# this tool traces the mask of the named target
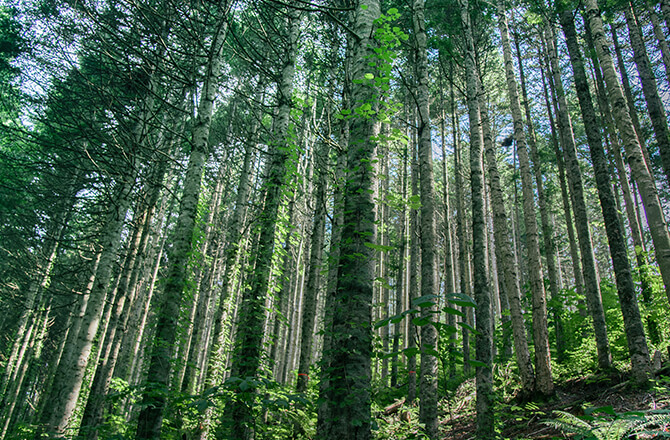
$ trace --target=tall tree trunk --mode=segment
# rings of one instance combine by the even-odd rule
[[[611,24],[610,27],[614,50],[616,54],[618,67],[624,94],[630,117],[641,148],[646,165],[651,170],[651,161],[646,146],[646,138],[645,133],[642,129],[637,110],[630,81],[620,45],[619,46],[618,37],[615,24]]]
[[[265,199],[262,213],[259,220],[259,240],[255,267],[249,281],[250,288],[244,291],[241,308],[239,312],[238,327],[232,361],[233,370],[231,374],[246,381],[255,380],[261,362],[263,331],[265,316],[265,306],[273,264],[276,228],[279,218],[279,210],[282,199],[282,189],[285,184],[286,174],[290,159],[290,152],[298,146],[292,144],[289,128],[295,67],[296,47],[299,34],[300,16],[292,11],[287,21],[287,44],[277,92],[278,109],[273,128],[273,141],[269,147],[269,154],[264,183]],[[223,415],[232,421],[231,438],[248,440],[254,437],[253,407],[255,398],[256,387],[252,385],[247,390],[238,389],[236,399],[228,404]]]
[[[535,349],[536,391],[546,396],[552,395],[554,391],[551,371],[547,322],[547,307],[540,251],[532,177],[517,85],[514,73],[506,14],[503,3],[499,0],[498,5],[499,27],[501,34],[507,84],[507,89],[514,126],[514,137],[517,143],[517,153],[521,172],[524,215],[524,221],[526,228],[526,239],[529,262],[528,267],[532,295],[533,321],[533,333]]]
[[[652,5],[645,5],[650,18],[653,28],[654,35],[657,41],[658,48],[661,53],[666,75],[666,82],[670,77],[670,47],[667,40],[662,26],[658,16]]]
[[[396,315],[402,312],[403,304],[403,299],[406,292],[405,288],[407,283],[405,273],[406,265],[406,252],[407,248],[406,229],[407,217],[405,201],[407,197],[407,169],[408,155],[406,147],[401,154],[402,157],[398,192],[402,198],[402,202],[398,212],[399,222],[397,236],[398,236],[397,271],[395,295],[396,296],[395,307],[395,313]],[[402,335],[400,323],[394,324],[393,343],[392,351],[394,355],[392,359],[391,378],[391,388],[398,386],[398,375],[399,359],[397,354],[400,350],[400,340]]]
[[[556,249],[554,241],[554,232],[549,218],[551,201],[544,188],[540,158],[530,108],[530,102],[528,97],[519,37],[514,31],[514,41],[519,69],[520,81],[528,134],[527,140],[530,151],[538,197],[544,249],[547,266],[547,273],[549,280],[550,298],[556,303],[560,301],[559,296],[558,277],[556,265]],[[554,307],[552,314],[557,336],[557,355],[562,358],[562,345],[559,341],[562,337],[563,332],[561,318],[558,312]]]
[[[316,154],[315,163],[317,168],[316,197],[314,203],[314,219],[312,227],[309,266],[303,301],[303,314],[301,336],[301,347],[298,370],[298,378],[296,388],[298,392],[306,391],[309,379],[309,370],[312,359],[315,320],[317,312],[317,296],[319,288],[320,274],[322,267],[322,262],[326,215],[326,199],[328,164],[327,151],[320,151]],[[320,150],[326,150],[325,145],[319,145]]]
[[[125,218],[131,199],[130,194],[134,185],[135,176],[131,174],[122,178],[116,191],[116,195],[108,213],[101,239],[103,249],[95,276],[95,280],[80,325],[73,344],[69,349],[70,355],[65,358],[66,362],[60,363],[53,382],[49,399],[51,403],[43,414],[43,422],[47,424],[47,431],[52,434],[63,435],[67,428],[74,413],[84,379],[86,370],[100,322],[102,310],[107,296],[113,268],[121,243],[121,235]]]
[[[424,322],[421,328],[421,352],[420,401],[420,422],[424,424],[425,433],[431,439],[438,439],[437,394],[438,364],[436,353],[438,346],[438,335],[436,327],[432,324],[437,312],[437,303],[439,292],[437,256],[436,246],[437,240],[436,214],[431,131],[429,98],[430,99],[424,7],[425,0],[415,0],[413,4],[413,25],[416,42],[416,71],[417,77],[416,92],[417,104],[420,175],[421,209],[421,297],[425,298],[424,304],[430,304],[421,307],[421,316]]]
[[[646,248],[641,229],[628,175],[627,168],[624,163],[618,136],[612,116],[609,102],[606,95],[605,87],[602,73],[590,30],[587,25],[586,30],[586,40],[588,44],[591,60],[593,64],[595,73],[599,106],[604,119],[611,147],[610,154],[614,159],[614,163],[617,170],[618,179],[623,195],[625,208],[633,243],[643,300],[649,306],[652,301],[653,293],[650,278],[650,271]],[[646,320],[650,339],[653,344],[658,344],[660,336],[657,322],[649,315]]]
[[[344,200],[344,219],[341,244],[337,289],[333,311],[333,324],[328,399],[331,406],[338,414],[331,413],[326,436],[328,440],[337,439],[368,440],[371,436],[370,392],[372,343],[371,315],[374,269],[373,250],[367,245],[375,242],[373,186],[375,179],[372,161],[375,155],[375,143],[372,138],[375,133],[375,120],[360,116],[352,119],[348,153],[348,174],[346,182]],[[355,39],[353,43],[352,80],[351,102],[356,106],[374,104],[374,89],[364,75],[369,71],[368,62],[374,52],[372,39],[374,22],[380,17],[380,2],[376,0],[360,0],[356,5],[356,16],[353,29]]]
[[[601,369],[610,369],[612,361],[603,306],[592,245],[591,236],[584,195],[583,183],[581,175],[567,102],[561,79],[554,33],[552,28],[548,26],[546,31],[548,36],[547,41],[553,78],[553,82],[558,104],[558,123],[565,161],[566,169],[572,197],[577,232],[581,254],[581,259],[585,284],[585,291],[588,311],[592,318],[598,355],[598,364]]]
[[[659,264],[670,259],[670,237],[654,179],[647,166],[631,119],[626,107],[626,103],[609,49],[609,44],[606,40],[598,6],[596,0],[586,0],[586,14],[595,44],[597,53],[600,60],[606,87],[613,111],[614,118],[626,152],[629,164],[643,200],[647,222],[649,226]],[[670,293],[666,288],[666,293],[670,302]]]
[[[485,249],[486,231],[484,201],[483,140],[478,95],[479,90],[475,48],[471,25],[468,0],[459,0],[460,11],[466,44],[465,51],[465,69],[470,132],[470,156],[472,203],[474,297],[476,304],[476,355],[477,359],[476,376],[477,397],[476,401],[477,423],[477,437],[481,439],[489,439],[494,431],[493,405],[492,348],[491,301],[488,283]]]
[[[420,251],[420,235],[419,210],[413,207],[410,211],[410,266],[408,300],[409,307],[413,308],[415,299],[419,297],[420,287],[420,281],[419,270],[421,258]],[[413,129],[414,124],[412,124],[412,133],[410,144],[410,151],[412,156],[411,169],[411,193],[414,198],[420,197],[419,192],[419,169],[417,137],[417,131]],[[408,356],[407,364],[408,372],[408,396],[406,401],[410,404],[413,403],[417,395],[417,364],[416,355],[412,353]],[[411,319],[408,323],[408,348],[412,349],[416,348],[418,342],[417,327]]]
[[[535,391],[535,374],[528,347],[525,323],[522,312],[522,299],[517,277],[517,272],[508,229],[508,217],[506,212],[494,144],[486,145],[485,154],[488,171],[494,226],[496,259],[498,265],[502,266],[502,287],[508,298],[516,359],[521,379],[521,401],[531,398]]]
[[[662,104],[654,73],[645,46],[640,26],[629,1],[624,5],[624,13],[629,32],[628,33],[633,50],[635,63],[638,71],[647,108],[652,125],[666,178],[670,179],[670,132],[665,111]],[[666,293],[670,296],[670,255],[665,259],[660,259],[658,263],[666,289]]]
[[[136,439],[157,439],[161,437],[161,428],[167,401],[167,394],[155,391],[161,389],[165,390],[169,383],[173,346],[176,340],[180,308],[188,277],[186,269],[192,247],[198,200],[200,194],[203,168],[208,156],[208,142],[215,96],[218,86],[218,79],[222,64],[222,51],[227,29],[226,17],[230,5],[225,1],[219,7],[219,19],[209,50],[205,76],[195,124],[193,128],[191,148],[180,204],[179,214],[173,240],[174,244],[169,258],[170,266],[157,315],[158,319],[155,331],[155,342],[151,352],[147,382],[142,399],[144,406],[139,415]]]
[[[549,65],[548,54],[543,55],[539,54],[539,57],[543,59],[545,66],[540,66],[545,103],[550,124],[551,138],[558,170],[559,182],[561,190],[561,196],[566,223],[566,228],[568,235],[568,239],[576,290],[577,293],[580,298],[584,296],[584,281],[582,272],[578,247],[576,241],[574,229],[570,197],[567,186],[563,156],[560,148],[551,104],[549,91],[547,85],[548,80],[551,92],[552,102],[556,103],[555,93],[551,78],[545,75],[545,70],[548,76],[550,69]],[[559,360],[563,360],[564,348],[564,342],[560,336],[557,326],[557,348]],[[586,312],[580,307],[580,313],[585,318]]]
[[[616,281],[632,365],[632,373],[638,382],[647,382],[651,369],[647,344],[636,298],[636,294],[631,272],[623,230],[618,213],[610,180],[610,172],[601,139],[601,134],[592,101],[587,78],[575,28],[573,12],[566,8],[559,12],[560,22],[565,35],[573,69],[575,84],[582,113],[597,184],[599,197],[604,219]]]

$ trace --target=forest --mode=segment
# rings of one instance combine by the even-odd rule
[[[363,440],[408,439],[670,439],[670,0],[2,0],[0,8],[0,439],[142,440],[275,439]]]

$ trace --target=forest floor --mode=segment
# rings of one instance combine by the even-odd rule
[[[670,380],[667,376],[670,372],[666,371],[666,376],[658,376],[656,382],[650,388],[644,389],[632,385],[627,374],[600,375],[577,378],[557,385],[555,398],[543,403],[517,403],[513,401],[497,405],[497,414],[504,439],[560,439],[575,438],[548,426],[545,421],[557,418],[554,411],[563,411],[589,420],[592,408],[603,408],[592,413],[596,418],[591,425],[626,417],[628,412],[640,412],[664,410],[670,410]],[[467,395],[459,395],[458,389],[452,401],[459,404],[450,413],[455,415],[451,418],[448,413],[442,423],[443,439],[463,440],[475,438],[475,419],[473,411],[466,413],[459,411],[459,407],[473,406],[467,400],[475,400],[471,392],[473,385]],[[640,439],[654,439],[663,437],[641,434]],[[663,438],[670,437],[669,431]]]
[[[617,373],[608,375],[603,374],[572,379],[562,383],[557,383],[555,397],[545,402],[535,402],[521,403],[514,400],[498,403],[496,409],[497,424],[504,440],[551,439],[565,439],[576,438],[597,439],[601,436],[581,437],[564,433],[547,425],[546,422],[558,417],[557,411],[568,413],[587,421],[592,426],[621,426],[612,424],[613,419],[625,423],[629,421],[641,420],[642,412],[661,411],[669,422],[660,428],[665,431],[661,435],[641,434],[636,437],[623,436],[606,438],[622,438],[653,439],[670,438],[670,370],[666,367],[649,388],[641,388],[633,385],[628,374]],[[449,398],[442,401],[440,407],[442,412],[441,431],[441,438],[447,440],[469,440],[475,438],[474,389],[474,378],[462,384]],[[387,421],[396,426],[404,416],[402,411],[386,417]]]

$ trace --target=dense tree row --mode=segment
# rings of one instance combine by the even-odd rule
[[[579,373],[630,369],[633,382],[644,387],[653,376],[652,354],[664,357],[670,336],[670,239],[665,208],[670,198],[670,131],[668,127],[670,55],[670,3],[619,2],[483,2],[475,0],[183,1],[27,2],[0,8],[0,336],[0,438],[232,438],[368,439],[381,434],[372,410],[390,396],[404,396],[406,406],[418,404],[420,429],[427,438],[440,439],[441,400],[447,390],[475,377],[478,439],[496,437],[496,369],[512,361],[520,401],[552,398],[556,381]]]

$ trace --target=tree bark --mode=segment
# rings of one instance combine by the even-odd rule
[[[490,439],[494,429],[492,359],[492,339],[491,312],[485,249],[486,231],[484,205],[483,141],[478,95],[479,91],[476,64],[476,54],[470,19],[469,0],[459,0],[460,12],[465,39],[465,69],[470,131],[470,163],[472,199],[473,263],[474,297],[476,304],[476,329],[478,333],[476,337],[476,387],[477,437],[481,439]]]
[[[618,136],[612,116],[609,102],[607,98],[602,72],[599,61],[595,52],[595,48],[590,30],[587,26],[586,31],[586,38],[595,73],[599,106],[606,126],[610,145],[610,154],[614,159],[614,163],[617,170],[618,180],[623,195],[625,208],[633,243],[643,300],[647,305],[651,304],[653,294],[650,277],[646,247],[643,237],[628,175],[627,168],[624,163]],[[650,339],[653,344],[658,344],[660,339],[658,323],[649,315],[646,320]]]
[[[552,28],[548,26],[546,32],[551,66],[558,105],[558,122],[560,137],[562,143],[568,180],[571,191],[578,239],[580,247],[582,267],[584,276],[587,307],[593,321],[598,355],[598,364],[600,369],[610,369],[612,361],[603,307],[592,244],[589,223],[584,195],[583,183],[581,175],[567,102],[561,79],[554,33]]]
[[[662,104],[652,66],[649,59],[640,27],[630,2],[627,2],[624,8],[624,13],[629,32],[628,32],[644,96],[647,110],[650,118],[661,158],[661,162],[666,176],[670,181],[670,132],[665,111]],[[666,293],[670,296],[670,254],[666,259],[660,258],[658,262],[666,289]]]
[[[647,222],[649,226],[656,252],[656,257],[658,262],[670,260],[670,236],[668,232],[667,225],[659,198],[654,179],[646,165],[642,150],[631,119],[626,107],[626,101],[624,97],[609,49],[609,44],[606,39],[599,9],[596,0],[586,0],[586,14],[601,65],[606,86],[616,124],[624,145],[629,164],[643,200]],[[670,302],[670,293],[666,288],[666,293]]]
[[[632,365],[632,373],[638,382],[644,383],[648,380],[651,368],[647,344],[636,298],[636,294],[631,272],[623,230],[616,205],[610,179],[610,172],[601,139],[601,134],[592,101],[585,69],[575,27],[573,12],[559,4],[564,9],[559,12],[560,22],[565,34],[571,62],[579,101],[594,169],[600,202],[602,209],[616,281]]]
[[[296,46],[299,33],[300,15],[292,11],[287,21],[287,44],[277,92],[278,109],[273,128],[273,141],[269,147],[264,185],[265,197],[262,213],[259,220],[259,239],[255,265],[249,281],[250,288],[244,291],[238,319],[238,327],[232,361],[232,375],[249,384],[247,389],[236,388],[237,397],[227,405],[223,415],[232,422],[230,437],[237,439],[253,439],[254,435],[253,409],[256,387],[250,382],[256,379],[261,362],[263,331],[265,316],[264,310],[272,271],[276,229],[279,217],[279,210],[291,150],[297,148],[291,140],[289,129],[295,67]]]
[[[371,366],[372,344],[371,312],[374,270],[374,253],[369,244],[375,242],[373,186],[375,180],[373,162],[375,151],[375,143],[372,138],[375,133],[375,122],[372,118],[357,116],[351,119],[351,129],[348,150],[348,167],[350,171],[346,179],[344,202],[344,221],[340,251],[337,291],[333,307],[333,324],[328,385],[328,404],[338,412],[331,412],[327,426],[326,439],[368,440],[371,436]],[[356,5],[356,16],[353,28],[354,33],[352,71],[352,103],[356,110],[362,106],[375,104],[374,89],[364,76],[369,70],[368,63],[374,52],[372,39],[374,23],[380,16],[380,2],[376,0],[359,0]]]
[[[219,19],[211,45],[202,92],[198,106],[197,117],[193,130],[191,150],[185,178],[183,184],[183,190],[174,238],[174,244],[169,258],[170,266],[160,305],[157,312],[158,318],[155,333],[156,342],[151,351],[147,382],[142,400],[145,405],[139,415],[136,439],[160,439],[164,412],[167,402],[166,394],[157,390],[165,390],[169,383],[173,345],[176,339],[181,304],[188,277],[186,268],[192,246],[198,200],[200,194],[203,168],[208,156],[208,142],[215,96],[218,86],[218,77],[221,71],[223,43],[226,37],[227,25],[225,19],[229,6],[227,1],[219,6]]]
[[[317,168],[316,195],[311,240],[308,275],[303,300],[303,313],[301,337],[301,345],[296,392],[306,392],[309,379],[309,370],[312,359],[313,340],[315,332],[314,326],[317,312],[316,308],[322,262],[326,214],[326,197],[327,183],[326,176],[328,172],[328,158],[325,151],[319,151],[316,156],[315,160]],[[320,145],[321,150],[325,150],[325,145]]]
[[[547,305],[539,243],[534,194],[531,171],[516,80],[514,75],[507,19],[503,2],[499,0],[498,5],[499,27],[501,34],[507,84],[507,89],[514,126],[514,137],[517,143],[517,153],[521,172],[524,215],[524,221],[526,228],[526,239],[529,262],[528,267],[532,295],[533,321],[533,331],[535,354],[536,391],[546,396],[551,396],[554,391],[551,371],[549,345],[547,325]]]
[[[439,290],[437,256],[436,247],[437,241],[436,214],[430,112],[429,100],[430,98],[424,8],[425,0],[415,0],[413,4],[413,25],[416,42],[416,65],[417,81],[416,88],[418,127],[418,141],[420,172],[421,228],[421,297],[425,298],[424,304],[431,304],[421,307],[421,317],[423,321],[421,328],[421,352],[420,401],[420,422],[424,424],[425,434],[431,439],[438,439],[437,390],[438,368],[438,359],[436,355],[438,346],[438,332],[433,323],[438,310],[437,305]]]

